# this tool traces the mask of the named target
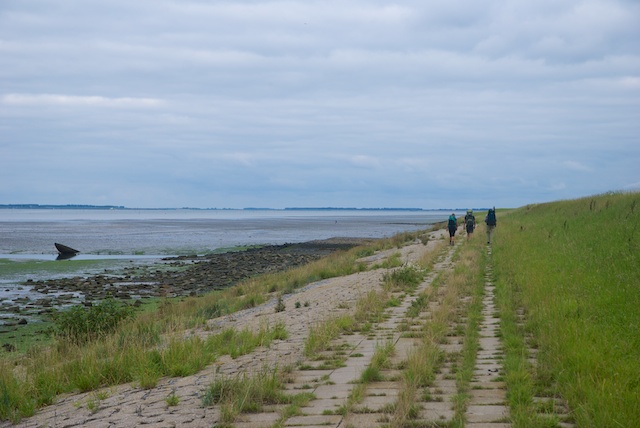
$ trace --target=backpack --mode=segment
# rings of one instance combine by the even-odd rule
[[[473,216],[468,216],[466,222],[467,229],[468,228],[472,228],[474,227],[475,219]]]
[[[496,219],[495,210],[491,209],[488,212],[486,221],[487,225],[491,226],[495,226],[496,224]]]
[[[455,227],[457,226],[457,222],[455,218],[453,217],[449,217],[448,224],[449,227]]]

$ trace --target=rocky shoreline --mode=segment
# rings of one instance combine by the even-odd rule
[[[170,297],[193,296],[228,287],[244,279],[266,273],[280,271],[306,264],[340,250],[345,250],[372,240],[360,238],[333,238],[326,240],[320,240],[301,243],[265,246],[217,254],[171,257],[150,265],[130,267],[118,272],[108,272],[96,275],[44,280],[27,280],[23,285],[44,296],[37,299],[26,298],[7,309],[13,313],[13,317],[5,319],[3,327],[15,327],[27,324],[27,317],[45,317],[58,308],[80,303],[90,305],[94,302],[109,298],[140,303],[142,299],[152,297]]]

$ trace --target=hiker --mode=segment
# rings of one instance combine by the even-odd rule
[[[487,226],[487,244],[491,244],[496,226],[497,222],[495,210],[495,206],[493,208],[488,210],[487,216],[485,218],[485,222]]]
[[[468,240],[472,237],[476,224],[476,220],[472,210],[468,209],[464,219],[465,223],[464,222],[467,234],[467,240]]]
[[[448,222],[448,227],[450,238],[450,245],[454,245],[454,239],[457,228],[457,220],[455,216],[455,213],[452,213],[450,217],[449,215]]]

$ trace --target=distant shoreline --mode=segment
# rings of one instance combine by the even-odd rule
[[[122,206],[108,205],[92,205],[70,204],[61,205],[51,204],[0,204],[0,209],[60,209],[77,210],[79,209],[86,210],[187,210],[222,211],[324,211],[390,211],[394,212],[401,211],[413,211],[417,212],[434,211],[466,211],[466,208],[440,208],[434,209],[412,208],[391,208],[387,207],[381,208],[331,207],[286,207],[281,209],[275,208],[258,208],[254,207],[236,208],[198,208],[192,207],[170,208],[134,208]],[[472,208],[477,211],[484,211],[488,208]]]

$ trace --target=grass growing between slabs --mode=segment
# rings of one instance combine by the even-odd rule
[[[533,398],[561,396],[568,402],[571,418],[579,427],[640,426],[640,291],[640,193],[620,193],[523,207],[500,217],[492,256],[496,278],[496,293],[501,310],[506,354],[505,367],[514,427],[549,427],[549,418],[539,416],[546,411]],[[527,360],[529,347],[537,349],[537,363],[534,367]]]
[[[275,369],[264,368],[256,373],[216,378],[206,391],[202,401],[204,406],[219,405],[221,410],[220,422],[218,426],[231,427],[241,413],[257,413],[263,411],[266,405],[280,405],[282,417],[275,426],[282,426],[283,421],[287,418],[298,413],[298,409],[315,397],[312,393],[306,392],[295,394],[290,394],[283,392],[286,371]]]
[[[453,401],[455,413],[452,426],[464,426],[465,415],[470,397],[469,392],[476,365],[477,357],[480,346],[479,342],[480,334],[479,330],[483,317],[483,304],[487,258],[484,248],[484,237],[473,236],[461,250],[459,260],[453,273],[465,284],[464,294],[470,297],[469,304],[464,307],[466,319],[464,327],[464,339],[463,346],[459,359],[459,368],[456,373],[456,386],[458,392]]]
[[[403,385],[389,422],[389,427],[424,426],[442,426],[436,421],[427,421],[425,425],[421,425],[420,418],[421,402],[433,399],[428,389],[433,386],[437,374],[447,357],[441,346],[449,341],[448,336],[456,336],[464,330],[465,336],[463,349],[460,355],[452,354],[448,358],[455,358],[454,364],[457,368],[454,373],[459,393],[454,399],[454,419],[445,426],[464,426],[464,414],[466,407],[467,393],[473,373],[478,345],[478,328],[482,307],[484,263],[480,249],[480,239],[474,238],[456,252],[453,257],[454,269],[442,271],[416,301],[421,303],[408,311],[407,316],[416,317],[426,310],[429,301],[437,302],[428,319],[423,325],[419,334],[420,344],[408,355],[403,372]],[[459,324],[466,318],[466,325]]]

